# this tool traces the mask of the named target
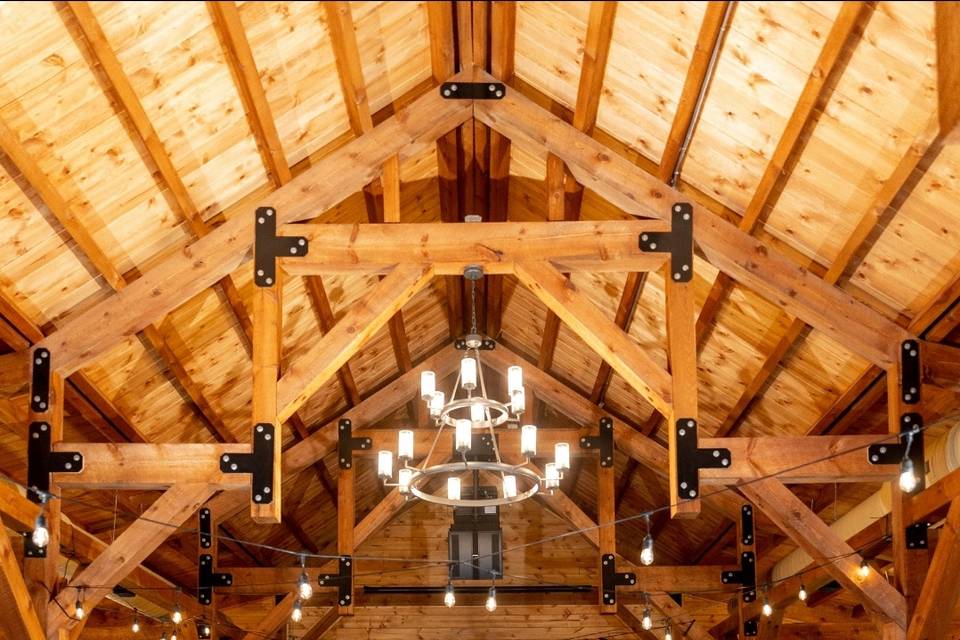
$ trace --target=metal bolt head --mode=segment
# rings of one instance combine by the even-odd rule
[[[273,283],[273,279],[268,277],[268,278],[265,279],[265,283],[268,285],[270,285]]]

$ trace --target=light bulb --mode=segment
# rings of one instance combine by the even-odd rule
[[[801,584],[800,589],[798,593],[798,599],[801,601],[806,601],[807,599],[807,595],[808,595],[805,589],[804,585]]]
[[[401,460],[409,460],[413,458],[414,450],[414,434],[412,430],[405,429],[398,432],[398,458]]]
[[[517,479],[515,475],[505,475],[502,480],[503,494],[503,498],[513,498],[517,496]]]
[[[859,569],[859,573],[862,578],[866,578],[869,576],[870,570],[869,566],[865,560],[863,560],[860,565]]]
[[[560,474],[556,467],[555,463],[547,463],[545,466],[545,484],[546,488],[551,489],[558,488],[560,484]]]
[[[521,390],[523,386],[523,380],[522,367],[515,365],[509,367],[507,371],[508,383],[508,391],[511,395],[516,391]]]
[[[171,617],[172,622],[175,624],[180,624],[183,618],[182,613],[180,609],[179,604],[175,604]]]
[[[387,450],[378,451],[378,475],[382,481],[386,481],[392,477],[392,468],[393,464],[392,453]]]
[[[413,470],[406,468],[402,468],[398,470],[398,491],[401,493],[408,493],[410,489],[410,485],[413,475]]]
[[[176,631],[173,631],[171,634],[171,640],[178,640],[178,637]]]
[[[491,586],[488,592],[488,597],[485,604],[485,607],[488,612],[492,612],[496,610],[497,606],[496,593],[495,587]]]
[[[470,450],[472,442],[472,424],[470,420],[464,419],[457,419],[455,422],[455,442],[457,451],[463,453]]]
[[[909,458],[905,458],[902,462],[901,467],[901,473],[899,479],[899,485],[901,490],[906,493],[911,493],[917,488],[918,480],[915,473],[913,461]]]
[[[641,625],[643,629],[648,631],[652,629],[653,623],[650,610],[649,608],[645,608],[643,614]]]
[[[422,371],[420,377],[421,398],[424,400],[429,402],[436,390],[436,377],[434,371]]]
[[[460,500],[461,492],[461,483],[459,477],[449,477],[447,483],[447,496],[449,500]]]
[[[477,361],[472,357],[464,357],[461,361],[460,373],[461,385],[465,390],[472,390],[476,388],[477,378]]]
[[[764,603],[762,607],[762,612],[764,616],[769,617],[773,614],[773,608],[770,604],[768,600],[765,599]]]
[[[78,599],[75,606],[74,618],[77,620],[83,620],[85,613],[82,600]]]
[[[565,442],[560,442],[555,444],[555,462],[557,469],[562,472],[570,469],[570,453],[569,444]]]
[[[448,583],[445,592],[443,601],[445,606],[449,608],[454,606],[456,601],[454,590],[452,583]]]
[[[672,640],[672,634],[670,630],[671,629],[667,629],[664,636],[664,640]]]
[[[164,631],[161,637],[161,640],[168,640],[168,636],[166,632]]]
[[[441,413],[445,404],[445,394],[441,391],[436,391],[429,400],[430,415],[437,418]]]
[[[304,571],[302,572],[298,582],[298,589],[299,599],[305,601],[310,599],[313,595],[313,591],[308,574]]]
[[[211,634],[211,629],[208,625],[204,625],[202,629],[202,637],[205,638],[209,638]]]
[[[479,403],[472,403],[470,407],[470,411],[471,421],[475,423],[483,423],[485,420],[485,409],[483,405]]]
[[[135,619],[131,627],[131,631],[134,633],[138,633],[140,631],[140,627],[139,622]]]
[[[516,415],[522,414],[525,410],[525,392],[522,386],[520,388],[512,392],[511,393],[511,411]]]
[[[649,566],[653,564],[654,560],[654,540],[652,535],[648,533],[644,538],[642,542],[642,549],[640,555],[641,563],[645,566]]]
[[[39,548],[45,548],[49,542],[49,531],[46,525],[46,519],[41,510],[41,513],[37,516],[31,538],[34,545]]]
[[[295,623],[299,623],[302,619],[302,606],[300,600],[296,600],[293,606],[291,613],[291,620]]]
[[[521,453],[523,456],[531,458],[536,456],[537,428],[535,425],[529,424],[527,425],[523,425],[521,429]]]

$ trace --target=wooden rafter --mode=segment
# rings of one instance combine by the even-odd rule
[[[916,610],[913,614],[907,634],[907,640],[916,640],[945,637],[960,595],[960,583],[956,579],[956,568],[960,562],[960,543],[957,538],[960,533],[960,502],[954,502],[940,531],[935,553],[921,591]]]
[[[285,624],[289,621],[290,615],[296,598],[293,592],[290,592],[274,606],[270,609],[253,630],[250,631],[243,636],[244,640],[260,640],[271,637]]]
[[[22,638],[26,640],[44,640],[45,636],[41,626],[9,537],[3,532],[0,536],[0,596],[10,614],[0,616],[0,633],[9,638]]]
[[[939,127],[942,135],[951,136],[956,133],[960,119],[960,40],[956,37],[960,28],[960,5],[956,2],[936,2],[935,7],[935,28],[937,51],[937,90]]]
[[[671,392],[671,403],[668,413],[657,407],[662,415],[669,416],[668,443],[670,478],[669,505],[671,517],[695,517],[700,511],[700,499],[694,490],[685,491],[679,484],[679,449],[677,424],[683,420],[699,421],[698,404],[698,379],[695,328],[695,312],[694,281],[678,282],[671,276],[672,266],[666,265],[663,271],[666,303],[667,353],[670,370]]]

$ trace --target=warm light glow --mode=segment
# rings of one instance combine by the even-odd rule
[[[461,482],[459,477],[449,477],[447,481],[447,496],[449,500],[460,500],[461,492]]]
[[[393,464],[392,453],[387,450],[378,451],[378,475],[382,480],[386,480],[392,477],[392,470]]]
[[[773,614],[773,608],[768,601],[765,600],[762,608],[762,612],[764,616],[769,617]]]
[[[545,484],[546,488],[551,489],[558,488],[560,484],[560,475],[554,463],[547,463],[545,466]]]
[[[519,415],[525,411],[525,392],[522,387],[511,393],[511,410],[515,415]]]
[[[175,606],[171,616],[171,619],[174,624],[180,624],[183,618],[182,613],[178,604],[175,604]]]
[[[422,371],[420,377],[421,398],[424,400],[429,402],[436,390],[436,377],[434,371]]]
[[[671,629],[667,629],[664,636],[664,640],[672,640],[672,634],[670,630]]]
[[[645,608],[643,614],[641,625],[643,629],[648,631],[652,629],[653,623],[650,610],[649,608]]]
[[[536,425],[528,424],[521,427],[521,454],[527,457],[533,457],[536,455],[537,429]]]
[[[131,631],[134,633],[139,633],[140,629],[140,627],[139,623],[137,619],[135,619],[131,627]]]
[[[299,623],[302,619],[302,607],[301,603],[298,599],[294,604],[291,613],[291,620],[295,623]]]
[[[515,365],[509,367],[507,371],[508,385],[508,391],[511,395],[516,391],[522,389],[523,385],[523,380],[522,367]]]
[[[31,538],[34,545],[39,548],[45,548],[49,542],[49,531],[46,525],[46,520],[44,514],[41,512],[37,517]]]
[[[402,468],[398,470],[398,491],[401,493],[408,493],[413,474],[413,470],[406,468]]]
[[[437,417],[440,415],[445,403],[445,394],[441,391],[436,391],[430,399],[429,403],[430,415],[433,417]]]
[[[207,638],[209,638],[211,631],[210,627],[205,625],[203,628],[203,636]]]
[[[303,572],[300,577],[298,583],[298,592],[300,600],[308,600],[313,596],[313,590],[309,578],[306,572]]]
[[[503,490],[503,498],[513,498],[517,496],[517,480],[515,475],[505,475],[502,480]]]
[[[485,410],[483,404],[475,403],[470,405],[470,411],[471,421],[475,423],[481,423],[485,421]]]
[[[457,451],[462,453],[470,450],[472,442],[472,424],[470,420],[464,419],[457,419],[455,422],[455,441]]]
[[[461,385],[465,390],[472,390],[476,388],[477,382],[477,361],[472,357],[464,357],[461,361],[460,373]]]
[[[562,472],[570,469],[570,454],[569,443],[561,442],[555,444],[555,463],[557,470]]]
[[[652,535],[648,533],[644,538],[642,544],[642,549],[640,555],[641,563],[645,566],[649,566],[653,564],[654,560],[654,540]]]
[[[74,618],[77,620],[83,620],[85,613],[82,601],[78,600],[75,606]]]
[[[414,434],[412,430],[400,430],[398,436],[398,458],[402,460],[409,460],[413,458],[414,450]]]
[[[178,640],[177,634],[176,631],[173,631],[171,635],[171,640]]]
[[[497,606],[496,593],[495,587],[490,587],[487,600],[486,599],[485,607],[488,612],[492,612],[496,610]]]
[[[801,586],[798,595],[798,599],[801,601],[806,601],[807,599],[807,593],[804,586],[802,584]]]
[[[860,563],[861,564],[859,568],[859,573],[862,578],[866,578],[869,576],[870,570],[869,566],[865,560]]]
[[[453,585],[448,582],[445,592],[443,601],[445,606],[449,608],[455,606],[456,600]]]
[[[899,485],[901,490],[907,493],[911,493],[916,489],[918,482],[915,472],[913,461],[909,458],[905,458],[901,465],[901,472],[899,480]]]

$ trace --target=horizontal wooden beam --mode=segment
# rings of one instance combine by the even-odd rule
[[[921,345],[921,363],[923,371],[923,382],[960,393],[960,348],[938,343],[923,341]]]
[[[289,225],[281,229],[281,234],[307,237],[309,253],[303,258],[283,258],[281,263],[287,272],[294,275],[314,275],[343,272],[387,273],[396,264],[433,265],[436,275],[462,275],[465,266],[481,265],[487,274],[510,274],[516,261],[550,261],[562,271],[646,271],[659,269],[669,254],[644,252],[638,247],[641,233],[669,230],[669,225],[659,220],[613,220],[584,222],[489,222],[479,226],[474,223],[374,224],[327,224]]]
[[[221,490],[244,489],[250,487],[250,475],[237,473],[223,473],[220,469],[220,457],[225,454],[249,454],[252,446],[242,443],[216,444],[175,443],[166,444],[59,442],[53,445],[54,451],[77,451],[83,456],[83,470],[78,473],[65,472],[51,474],[53,485],[69,489],[161,490],[180,483],[205,483]]]

